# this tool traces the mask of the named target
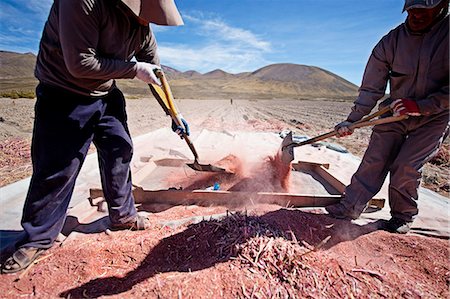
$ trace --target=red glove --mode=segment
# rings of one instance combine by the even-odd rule
[[[419,116],[421,115],[417,104],[415,101],[408,99],[398,99],[394,101],[393,101],[390,106],[393,112],[393,116],[398,116],[408,114],[406,115],[415,116]]]

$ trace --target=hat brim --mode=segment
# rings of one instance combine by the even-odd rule
[[[153,23],[158,25],[169,26],[176,26],[183,25],[184,23],[180,14],[173,0],[121,0],[137,18],[147,23]]]
[[[406,11],[410,9],[416,8],[421,9],[431,9],[439,5],[440,3],[440,1],[432,5],[416,4],[412,4],[408,5],[405,3],[404,7],[402,12]]]

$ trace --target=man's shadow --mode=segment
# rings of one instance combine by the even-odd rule
[[[103,217],[96,220],[90,223],[80,223],[77,217],[69,215],[66,218],[64,226],[61,232],[62,235],[66,237],[70,235],[72,232],[76,232],[86,234],[93,234],[103,232],[110,226],[110,221],[108,216]],[[0,264],[3,264],[7,258],[11,256],[20,245],[27,239],[27,233],[23,230],[0,230]]]
[[[123,277],[108,277],[94,279],[78,287],[61,292],[59,296],[76,298],[83,297],[96,297],[120,294],[129,290],[134,286],[150,278],[159,273],[168,272],[192,272],[212,267],[219,263],[225,262],[239,254],[237,245],[242,244],[251,238],[258,236],[282,237],[290,241],[295,240],[301,244],[305,242],[314,246],[319,246],[323,249],[328,249],[341,242],[355,239],[363,235],[377,230],[378,224],[374,223],[362,226],[354,224],[349,221],[335,219],[323,214],[317,214],[295,210],[280,209],[261,216],[247,216],[240,214],[232,214],[220,220],[212,220],[190,225],[184,231],[161,240],[148,254],[138,267],[130,271]],[[323,243],[327,238],[329,242]]]

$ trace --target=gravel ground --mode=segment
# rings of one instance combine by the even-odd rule
[[[204,128],[211,130],[221,130],[266,131],[279,132],[283,130],[292,130],[301,135],[315,136],[331,130],[339,122],[345,119],[352,105],[350,102],[338,100],[316,100],[182,100],[177,100],[177,106],[189,122],[192,130],[200,130]],[[15,99],[1,98],[0,103],[0,166],[0,187],[29,176],[31,172],[29,149],[34,118],[33,111],[35,101],[30,99]],[[127,101],[128,122],[131,133],[133,137],[170,125],[170,118],[166,116],[153,98],[133,99]],[[441,154],[443,160],[442,165],[427,164],[424,170],[423,185],[445,196],[449,196],[448,143],[447,138],[445,151]],[[362,157],[368,143],[370,134],[370,128],[357,129],[353,135],[343,138],[331,138],[327,141],[339,144],[345,147],[356,156]]]
[[[106,296],[113,298],[365,298],[373,297],[449,298],[448,240],[412,235],[399,235],[376,230],[369,225],[360,226],[344,220],[334,219],[313,210],[307,212],[271,205],[252,205],[242,213],[230,213],[227,207],[177,206],[152,214],[150,229],[142,231],[109,231],[76,235],[44,253],[36,264],[23,273],[3,276],[0,282],[3,298],[35,297],[40,298],[96,298]],[[333,101],[303,101],[257,100],[252,101],[208,100],[203,101],[183,100],[176,103],[191,126],[191,130],[270,131],[294,130],[298,134],[314,136],[330,130],[345,117],[352,103]],[[0,99],[0,183],[4,185],[31,174],[29,150],[33,118],[33,100]],[[127,106],[130,131],[134,137],[171,124],[155,101],[147,99],[129,100]],[[360,129],[347,138],[328,140],[344,146],[355,155],[361,156],[367,145],[370,129]],[[227,213],[224,219],[182,224],[174,228],[160,225],[161,221]],[[427,166],[425,179],[433,175],[440,177],[440,171],[447,174],[444,181],[448,182],[448,167]]]

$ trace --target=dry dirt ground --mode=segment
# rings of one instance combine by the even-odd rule
[[[59,244],[43,254],[40,262],[21,275],[1,275],[0,280],[1,298],[52,298],[56,297],[75,298],[96,298],[100,297],[123,298],[351,298],[448,298],[450,278],[448,259],[448,241],[409,235],[405,236],[394,235],[381,231],[374,231],[369,226],[361,227],[342,220],[334,220],[324,215],[266,205],[245,214],[229,214],[227,218],[183,225],[173,228],[157,225],[155,220],[171,219],[200,211],[183,207],[176,207],[154,215],[151,230],[136,232],[127,231],[91,234]],[[209,213],[223,212],[220,207],[208,208]]]
[[[332,100],[234,100],[232,105],[230,100],[178,100],[177,104],[180,110],[189,122],[192,130],[200,130],[204,128],[211,130],[232,130],[279,132],[288,129],[302,135],[315,136],[331,130],[338,123],[346,118],[352,104],[348,101]],[[29,149],[33,122],[34,100],[26,99],[5,99],[0,99],[0,187],[31,175],[31,169]],[[128,100],[127,105],[128,120],[131,133],[134,137],[144,133],[170,125],[170,121],[153,98]],[[433,163],[428,163],[424,168],[422,185],[445,196],[449,195],[450,188],[449,181],[449,145],[447,139],[443,149]],[[352,136],[344,138],[331,138],[327,141],[340,144],[356,156],[362,157],[368,143],[370,132],[369,128],[358,129]]]
[[[410,235],[400,236],[377,230],[373,224],[361,226],[346,221],[333,219],[316,210],[307,212],[270,205],[257,205],[248,210],[229,214],[226,207],[177,206],[152,214],[150,230],[137,232],[125,231],[113,232],[107,231],[70,238],[44,253],[39,262],[24,273],[0,276],[1,298],[35,297],[40,298],[64,297],[69,298],[93,298],[110,296],[114,298],[400,298],[448,298],[450,283],[448,240]],[[298,134],[313,136],[329,130],[348,113],[351,103],[335,101],[275,101],[213,100],[181,100],[177,105],[191,125],[191,129],[262,131],[279,132],[286,129],[294,130]],[[17,178],[15,170],[20,167],[22,176],[29,175],[29,145],[34,101],[2,99],[0,103],[0,127],[2,163],[0,176]],[[136,136],[171,124],[153,99],[128,100],[127,108],[131,133]],[[362,155],[371,130],[361,129],[347,139],[332,139],[356,155]],[[195,216],[227,213],[224,218],[197,223],[189,222],[176,226],[163,226],[162,222]],[[445,173],[449,168],[436,169]]]

